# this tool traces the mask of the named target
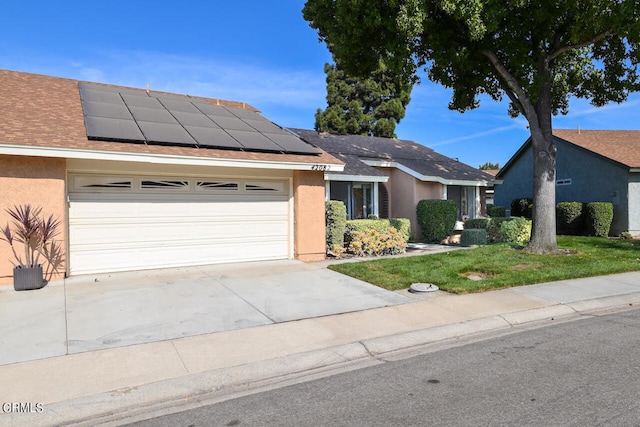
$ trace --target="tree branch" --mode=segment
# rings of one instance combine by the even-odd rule
[[[549,54],[546,60],[547,65],[559,56],[568,51],[588,46],[596,42],[601,40],[615,32],[611,29],[606,31],[597,35],[590,39],[578,44],[572,45],[568,45],[561,47],[552,53]]]
[[[505,92],[509,97],[515,103],[530,124],[535,123],[537,126],[537,115],[535,108],[523,89],[514,76],[507,69],[494,52],[486,50],[482,50],[481,54],[488,58],[498,73],[504,80],[509,90],[505,90]]]

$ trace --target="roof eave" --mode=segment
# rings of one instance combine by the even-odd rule
[[[338,181],[361,182],[380,182],[387,183],[389,178],[386,176],[381,176],[359,175],[340,174],[334,173],[325,173],[324,179],[327,181]]]
[[[14,145],[10,144],[0,144],[0,154],[23,156],[34,156],[59,158],[133,162],[163,164],[169,164],[189,166],[245,167],[267,169],[296,170],[307,170],[341,172],[344,170],[344,164],[330,163],[295,162],[264,160],[217,158],[144,153],[108,151],[50,147]]]

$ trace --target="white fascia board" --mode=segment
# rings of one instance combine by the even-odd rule
[[[324,177],[325,181],[338,181],[361,182],[388,182],[389,177],[374,176],[352,175],[337,174],[329,173],[325,173]]]
[[[394,167],[421,181],[428,182],[436,182],[445,185],[472,186],[488,186],[488,181],[464,180],[449,180],[436,176],[425,176],[397,162],[393,161],[367,160],[360,160],[364,163],[370,166],[387,167]]]
[[[157,154],[103,151],[52,147],[9,145],[0,144],[0,154],[23,156],[30,156],[81,159],[134,162],[158,164],[168,164],[192,166],[206,166],[252,168],[291,170],[307,170],[340,172],[344,171],[344,165],[324,163],[313,163],[239,159],[214,158]]]
[[[636,173],[640,172],[640,168],[630,168],[630,172],[632,173]]]

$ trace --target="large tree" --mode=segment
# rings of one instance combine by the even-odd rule
[[[375,70],[365,77],[351,76],[334,64],[325,64],[325,68],[327,88],[327,107],[324,111],[319,109],[315,116],[315,130],[326,132],[384,137],[395,137],[395,127],[405,115],[406,106],[409,102],[412,85],[410,81],[400,79],[398,75],[382,64]]]
[[[367,73],[382,59],[397,72],[417,79],[419,72],[424,69],[429,79],[453,90],[449,108],[462,112],[479,106],[478,96],[483,94],[500,101],[505,94],[510,101],[509,114],[514,117],[521,113],[528,121],[534,158],[533,187],[534,204],[532,237],[527,250],[538,253],[553,252],[556,248],[555,221],[555,181],[556,147],[552,135],[552,115],[568,112],[568,104],[571,97],[590,99],[595,106],[624,101],[630,92],[639,89],[638,54],[640,3],[636,0],[314,0],[308,0],[303,9],[304,17],[327,44],[339,66],[352,73]]]

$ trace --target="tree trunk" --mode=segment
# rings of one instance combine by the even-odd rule
[[[532,142],[534,170],[533,179],[533,224],[531,238],[526,250],[535,253],[553,253],[557,248],[556,234],[555,185],[556,159],[555,144],[552,137],[548,139],[534,136],[532,131]]]
[[[550,85],[544,85],[540,92],[540,97],[535,107],[537,119],[536,123],[530,123],[533,157],[533,221],[531,238],[526,250],[530,252],[540,254],[551,253],[557,250],[556,229],[556,197],[555,193],[556,187],[556,154],[557,148],[552,133],[551,90]]]

